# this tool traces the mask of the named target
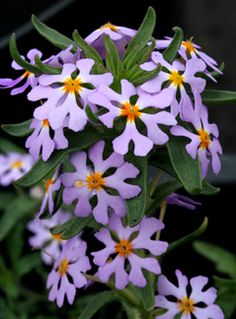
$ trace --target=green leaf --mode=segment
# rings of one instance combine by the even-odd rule
[[[92,111],[90,106],[88,105],[86,105],[85,110],[86,114],[90,121],[97,124],[97,123],[101,123],[98,118],[96,114],[95,115],[93,111]]]
[[[12,201],[10,202],[4,212],[1,216],[0,221],[0,241],[4,239],[6,237],[13,227],[15,225],[19,222],[19,220],[27,215],[29,215],[33,216],[36,212],[37,207],[39,206],[39,202],[31,199],[25,196],[19,196],[21,197],[17,197]]]
[[[14,199],[15,195],[16,194],[8,192],[2,191],[4,192],[0,192],[0,210],[5,209],[6,206]]]
[[[126,52],[124,56],[123,61],[124,66],[128,69],[133,65],[134,65],[140,52],[147,44],[151,37],[154,30],[156,21],[156,17],[155,10],[151,7],[149,7],[142,23],[139,29],[134,37],[130,42],[127,48]]]
[[[79,151],[85,149],[99,140],[108,136],[107,132],[103,133],[99,133],[94,130],[90,128],[88,128],[83,131],[78,133],[68,132],[67,137],[70,142],[69,147],[63,150],[55,151],[48,161],[44,162],[41,158],[37,161],[30,171],[21,178],[15,182],[16,185],[22,187],[29,187],[37,183],[42,180],[45,176],[55,169],[62,161],[66,156],[73,152]]]
[[[10,135],[13,136],[21,137],[30,135],[33,131],[32,127],[31,129],[30,127],[32,120],[32,119],[25,121],[21,123],[13,124],[5,124],[1,125],[1,127],[3,130],[4,131]]]
[[[8,269],[2,256],[0,254],[0,291],[2,290],[7,296],[11,298],[15,298],[18,295],[19,291],[18,291],[19,289],[14,279],[14,275],[12,271]]]
[[[11,152],[22,153],[20,154],[24,153],[24,150],[8,140],[2,137],[0,137],[0,151],[7,154],[7,153]]]
[[[143,272],[147,282],[146,286],[143,288],[137,288],[137,287],[135,288],[140,290],[140,293],[143,304],[143,306],[145,310],[149,311],[153,309],[155,305],[155,292],[153,288],[153,285],[151,273],[145,270]]]
[[[161,66],[159,63],[156,68],[154,70],[150,71],[143,71],[140,75],[134,74],[132,77],[132,81],[135,86],[138,86],[142,84],[147,81],[151,80],[153,78],[160,72],[162,67]]]
[[[9,42],[10,48],[10,52],[13,60],[25,70],[26,70],[37,75],[42,73],[38,67],[29,63],[24,59],[22,57],[18,51],[16,43],[16,38],[14,33],[13,33],[10,38],[10,44]]]
[[[215,195],[220,192],[220,188],[215,187],[208,182],[209,181],[203,180],[202,188],[202,192],[201,190],[200,194],[205,195]]]
[[[32,15],[32,23],[35,28],[39,33],[39,34],[55,46],[61,48],[61,49],[65,49],[72,45],[74,46],[74,42],[69,38],[63,35],[57,31],[47,26],[39,20],[37,18],[35,15]]]
[[[103,65],[103,61],[101,57],[98,52],[85,41],[80,35],[76,29],[73,33],[73,38],[75,42],[79,47],[82,51],[85,57],[93,59],[96,62],[101,65]]]
[[[236,256],[231,253],[223,248],[213,244],[200,241],[195,241],[193,245],[194,249],[201,255],[209,260],[215,264],[216,270],[220,272],[228,275],[233,278],[236,278]]]
[[[79,319],[89,319],[93,317],[97,312],[101,308],[106,304],[107,304],[117,299],[116,295],[110,291],[102,291],[104,292],[97,293],[89,302],[82,312],[78,318]]]
[[[44,64],[40,59],[38,55],[36,55],[35,58],[35,62],[38,68],[39,68],[42,73],[47,74],[52,74],[56,75],[61,73],[62,69],[63,68],[58,67],[54,67],[47,64]]]
[[[225,279],[217,277],[214,277],[216,287],[218,288],[218,297],[216,301],[217,304],[221,307],[223,311],[225,316],[224,318],[226,319],[230,319],[235,317],[236,307],[236,280]]]
[[[163,53],[163,56],[166,61],[170,63],[172,63],[176,56],[178,52],[180,46],[183,40],[184,34],[183,36],[183,31],[182,29],[178,27],[174,27],[173,30],[175,33],[173,38],[171,42],[168,47],[167,47]]]
[[[108,68],[115,77],[119,77],[121,70],[121,64],[118,51],[116,46],[112,40],[109,35],[105,35],[104,38],[104,42],[106,50],[106,64]]]
[[[216,78],[222,75],[221,73],[220,75],[220,73],[216,71],[212,71],[211,73],[210,71],[211,77],[212,75],[215,79]],[[223,72],[225,67],[225,63],[223,62],[222,62],[219,67],[219,69],[222,73]]]
[[[132,180],[132,183],[141,187],[141,191],[139,195],[136,197],[132,199],[126,200],[127,208],[127,217],[128,225],[133,226],[134,226],[140,222],[145,213],[147,197],[147,161],[148,163],[147,157],[143,157],[135,156],[131,153],[129,153],[129,154],[125,156],[126,161],[130,162],[131,163],[136,167],[138,168],[140,172],[136,179]]]
[[[154,50],[156,45],[156,41],[155,38],[152,38],[151,41],[151,43],[147,45],[147,46],[143,48],[137,57],[137,63],[140,65],[147,61],[150,58],[151,54]]]
[[[18,276],[22,276],[28,273],[39,265],[41,264],[41,260],[39,254],[37,253],[35,253],[31,252],[33,253],[24,256],[20,259],[17,266],[17,270]]]
[[[52,234],[60,234],[63,240],[64,239],[68,239],[77,235],[78,234],[93,221],[93,217],[91,216],[85,218],[75,217],[74,217],[69,220],[63,224],[57,226],[52,229]]]
[[[193,232],[185,236],[174,242],[170,244],[168,249],[166,253],[166,254],[170,252],[180,246],[187,243],[187,242],[191,241],[196,238],[202,235],[202,234],[206,229],[208,225],[208,219],[209,218],[205,217],[202,223],[198,229],[197,229]]]
[[[186,144],[186,139],[178,137],[172,137],[167,144],[168,154],[174,171],[179,180],[183,185],[186,190],[191,194],[196,194],[202,191],[202,183],[200,166],[198,160],[193,160],[187,152],[185,148]]]
[[[214,105],[223,104],[221,105],[228,104],[236,104],[236,92],[234,91],[215,90],[205,90],[202,94],[203,103],[210,105]]]

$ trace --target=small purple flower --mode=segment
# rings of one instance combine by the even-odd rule
[[[129,28],[114,25],[109,22],[102,26],[98,29],[94,31],[89,35],[84,40],[97,49],[97,50],[102,56],[103,57],[105,56],[104,41],[104,35],[109,35],[111,39],[115,42],[117,47],[120,54],[121,55],[124,53],[126,45],[127,45],[132,38],[133,38],[137,31]]]
[[[152,52],[152,62],[147,62],[141,65],[141,69],[142,68],[149,71],[153,69],[160,63],[167,70],[163,71],[160,71],[157,76],[141,85],[141,88],[145,91],[149,93],[155,93],[160,92],[163,84],[165,83],[169,83],[167,88],[168,94],[172,96],[171,109],[171,113],[175,116],[180,113],[180,106],[183,98],[187,96],[185,85],[188,84],[193,92],[201,93],[204,89],[206,84],[206,80],[200,77],[196,77],[196,73],[203,72],[206,68],[205,63],[200,59],[196,58],[192,58],[186,62],[185,66],[177,60],[174,61],[173,64],[169,64],[164,58],[160,52]],[[180,100],[178,103],[176,96],[176,95],[179,90],[180,94]]]
[[[216,289],[212,287],[208,289],[203,291],[204,287],[208,282],[208,277],[199,276],[195,277],[190,280],[191,293],[189,294],[187,291],[188,281],[187,277],[182,274],[179,270],[176,270],[176,274],[178,281],[178,286],[173,285],[164,275],[160,275],[158,279],[158,289],[159,295],[156,296],[156,306],[163,308],[168,310],[165,314],[158,316],[158,319],[173,319],[177,314],[181,314],[180,319],[189,319],[193,318],[200,319],[223,319],[224,315],[222,311],[218,305],[214,304],[216,299],[217,295]],[[176,297],[176,301],[169,301],[166,296]]]
[[[197,205],[201,205],[201,203],[193,200],[191,198],[181,195],[174,193],[173,193],[167,197],[166,200],[167,204],[171,205],[175,205],[183,207],[191,210],[195,210]]]
[[[105,85],[101,85],[96,93],[89,96],[89,101],[105,108],[109,111],[98,118],[109,128],[113,128],[115,118],[126,118],[126,126],[122,134],[113,140],[113,147],[115,152],[123,155],[128,152],[130,140],[134,142],[134,154],[138,156],[146,156],[153,147],[153,144],[162,145],[168,141],[168,135],[161,130],[158,125],[160,124],[169,125],[175,125],[177,120],[169,113],[165,111],[161,111],[159,110],[170,105],[172,98],[167,89],[163,89],[160,93],[152,95],[144,92],[140,89],[136,89],[133,84],[124,79],[121,82],[121,94],[117,93]],[[140,133],[136,125],[138,119],[143,122],[147,129],[147,136]],[[139,95],[135,105],[130,100],[130,98],[135,95]],[[155,113],[147,113],[147,108],[151,108]]]
[[[217,72],[221,74],[223,74],[222,73],[217,66],[218,66],[218,63],[211,57],[205,53],[201,51],[201,47],[193,42],[191,38],[190,40],[186,40],[182,42],[178,51],[181,57],[186,61],[190,58],[192,58],[196,57],[202,59],[205,64],[212,69]],[[172,38],[167,37],[166,39],[162,40],[157,40],[156,43],[156,48],[159,49],[163,49],[167,48],[172,40]],[[208,73],[209,72],[205,73],[208,74]],[[215,80],[214,77],[213,80]]]
[[[55,261],[53,269],[50,273],[48,277],[47,284],[47,288],[50,289],[49,298],[50,301],[56,301],[59,308],[63,305],[65,296],[66,294],[69,304],[73,304],[76,292],[76,288],[81,288],[87,285],[87,280],[84,275],[85,272],[91,269],[90,263],[86,253],[87,246],[85,242],[81,240],[78,236],[70,239],[63,245],[62,252],[59,257]]]
[[[54,206],[53,194],[59,190],[61,186],[61,180],[58,178],[60,167],[59,165],[58,167],[52,178],[50,178],[44,181],[45,192],[40,209],[36,216],[37,220],[43,214],[48,204],[48,210],[51,214],[53,212]]]
[[[0,185],[4,186],[8,186],[9,185],[13,182],[17,180],[30,170],[33,164],[33,160],[31,156],[19,153],[13,152],[11,152],[5,155],[0,155]]]
[[[88,84],[92,84],[94,88],[103,83],[103,84],[110,85],[113,80],[112,74],[108,73],[98,75],[90,74],[94,63],[93,59],[81,59],[75,64],[64,64],[60,75],[48,75],[44,74],[39,77],[39,85],[34,88],[28,95],[28,99],[32,101],[38,101],[36,100],[46,99],[43,105],[37,108],[34,112],[34,117],[39,120],[48,119],[51,127],[55,130],[61,128],[66,118],[68,117],[68,127],[75,131],[83,130],[87,122],[87,116],[84,108],[87,103],[87,98],[94,90],[86,88],[84,85]],[[79,71],[78,75],[74,76],[75,72],[77,72],[77,67]]]
[[[70,204],[75,200],[79,200],[75,208],[75,215],[84,217],[87,216],[92,212],[97,222],[104,224],[108,224],[108,213],[110,208],[119,216],[124,216],[126,211],[125,200],[137,196],[141,190],[139,186],[128,184],[125,180],[129,178],[134,178],[139,174],[139,170],[132,164],[124,161],[124,159],[122,155],[113,152],[109,157],[104,160],[103,154],[105,145],[105,141],[100,141],[91,147],[88,153],[88,157],[93,165],[94,168],[87,166],[87,156],[85,152],[80,152],[74,153],[71,157],[71,161],[76,170],[74,173],[62,173],[61,180],[65,187],[63,194],[63,200],[65,204]],[[90,203],[90,198],[96,195],[97,199],[97,204],[93,209]],[[107,171],[111,168],[116,168],[116,172],[107,176]],[[109,190],[109,188],[115,190],[119,194],[113,195]]]
[[[30,128],[34,128],[34,132],[30,135],[26,141],[26,147],[29,148],[29,152],[36,161],[39,158],[41,149],[42,151],[42,160],[47,161],[55,149],[64,149],[68,147],[68,141],[65,137],[63,131],[64,127],[67,127],[67,118],[61,127],[55,130],[54,131],[54,135],[52,139],[50,135],[53,130],[50,127],[48,119],[41,120],[33,119],[32,124],[31,122]]]
[[[73,53],[71,51],[73,47],[73,45],[70,45],[69,47],[63,50],[62,50],[57,54],[50,57],[46,60],[43,62],[45,63],[55,67],[61,67],[65,64],[71,63],[76,65],[76,63],[80,58],[80,49],[78,48],[77,52]]]
[[[25,71],[21,76],[14,80],[12,79],[7,78],[3,79],[0,79],[0,89],[3,89],[12,88],[18,85],[22,80],[26,79],[25,83],[21,86],[16,88],[11,91],[11,95],[14,95],[22,93],[29,87],[34,88],[38,83],[38,78],[36,78],[34,74],[28,71]],[[28,59],[31,64],[35,64],[35,60],[34,59],[37,54],[41,58],[42,54],[39,50],[35,49],[31,49],[28,53],[27,56]],[[12,63],[12,68],[16,70],[25,70],[20,66],[19,66],[14,60]]]
[[[198,156],[201,164],[202,174],[204,178],[207,174],[208,168],[210,161],[212,162],[212,167],[215,174],[219,174],[221,167],[221,162],[220,164],[219,154],[222,154],[222,149],[218,139],[219,133],[216,124],[209,124],[208,119],[208,112],[206,106],[202,105],[201,95],[195,95],[195,108],[190,99],[184,99],[183,106],[182,119],[187,122],[192,124],[194,128],[194,132],[192,132],[183,127],[179,125],[171,128],[171,133],[176,136],[184,136],[192,140],[190,143],[186,145],[186,149],[190,156],[194,159]]]
[[[115,274],[115,284],[117,289],[123,289],[130,281],[134,286],[144,287],[146,284],[146,280],[141,269],[144,269],[155,274],[160,274],[161,271],[160,266],[156,258],[152,257],[140,257],[140,255],[136,254],[136,250],[147,251],[153,255],[158,256],[162,254],[167,250],[168,244],[165,242],[151,239],[152,235],[158,231],[164,228],[164,224],[156,218],[143,218],[139,225],[132,228],[128,226],[124,227],[120,218],[113,214],[109,221],[109,228],[101,228],[99,232],[95,234],[96,238],[105,244],[106,247],[100,251],[91,253],[94,257],[94,263],[99,266],[98,272],[98,276],[102,282],[107,282],[112,274]],[[129,270],[125,270],[127,261],[130,267]],[[111,232],[118,239],[114,240],[111,235]]]
[[[70,218],[70,214],[60,210],[49,219],[41,220],[35,219],[31,221],[27,224],[27,227],[34,235],[29,238],[29,244],[34,248],[38,249],[42,248],[41,256],[43,261],[47,264],[53,264],[53,258],[57,258],[60,254],[63,245],[66,241],[61,238],[60,234],[52,234],[50,230],[54,227],[65,222]]]

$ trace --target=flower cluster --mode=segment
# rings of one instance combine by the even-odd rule
[[[35,234],[29,240],[31,246],[41,249],[43,262],[54,265],[48,277],[49,301],[55,301],[60,308],[66,296],[70,305],[74,301],[77,288],[85,287],[93,273],[97,281],[108,284],[114,280],[117,290],[123,289],[130,284],[142,288],[147,285],[146,271],[159,277],[156,307],[167,308],[167,312],[157,318],[172,319],[178,314],[190,319],[192,314],[197,318],[208,318],[221,319],[223,315],[219,307],[215,305],[216,291],[212,288],[202,291],[207,280],[204,276],[191,279],[192,292],[189,296],[186,290],[187,280],[178,270],[176,273],[179,283],[178,289],[163,276],[158,258],[168,250],[168,243],[159,239],[160,232],[164,227],[163,222],[155,217],[150,217],[150,212],[145,212],[146,200],[143,196],[147,187],[146,171],[142,171],[142,165],[157,150],[164,149],[169,139],[177,139],[181,136],[192,140],[186,145],[186,152],[194,159],[198,158],[201,166],[201,178],[205,178],[210,162],[214,173],[218,174],[221,168],[219,156],[222,152],[218,137],[217,125],[209,123],[207,107],[203,103],[201,94],[205,89],[208,78],[215,80],[210,71],[221,73],[216,62],[204,53],[191,41],[182,41],[172,61],[165,56],[165,50],[173,39],[157,40],[151,52],[152,44],[148,40],[145,47],[145,60],[140,57],[127,72],[127,51],[138,31],[107,23],[86,37],[81,47],[73,44],[41,62],[47,72],[32,73],[13,62],[12,67],[23,73],[16,80],[8,79],[0,79],[0,89],[13,88],[11,95],[22,93],[28,88],[28,100],[36,104],[30,126],[33,133],[26,139],[26,147],[35,161],[39,159],[43,168],[44,162],[52,163],[52,169],[44,174],[44,196],[35,220],[28,223],[28,229]],[[12,154],[0,157],[0,184],[6,185],[28,171],[32,163],[31,157]],[[87,244],[83,238],[86,229],[66,238],[51,229],[61,224],[65,225],[72,220],[79,220],[87,226],[96,229],[95,238],[104,246],[99,250],[87,255]],[[166,204],[174,204],[193,210],[199,203],[176,193],[168,194],[165,199]],[[114,69],[109,66],[108,38],[121,66]],[[35,58],[42,58],[42,53],[34,49],[29,51],[27,57],[32,66],[40,66]],[[130,222],[130,211],[145,205],[145,207],[134,223]],[[58,201],[61,205],[70,206],[70,214],[58,209]],[[88,128],[96,132],[100,138],[90,140]],[[80,139],[82,134],[87,135],[89,141],[84,143]],[[143,81],[138,84],[134,81],[141,73]],[[170,301],[165,297],[172,295],[176,298],[176,302]],[[40,219],[45,213],[51,217],[46,220]],[[205,303],[205,308],[198,307],[198,303]],[[24,80],[25,84],[19,88],[18,84]],[[138,204],[131,206],[136,199]]]

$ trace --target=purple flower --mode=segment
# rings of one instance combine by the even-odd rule
[[[16,88],[11,91],[11,95],[14,95],[22,93],[29,87],[33,87],[32,88],[36,86],[38,82],[38,78],[36,78],[34,74],[28,71],[25,71],[21,76],[14,80],[8,78],[0,79],[0,89],[12,88],[18,85],[22,80],[26,79],[25,83],[21,86]],[[28,52],[27,57],[28,59],[31,64],[35,64],[35,55],[37,55],[41,58],[42,54],[39,50],[35,49],[32,49]],[[14,60],[12,63],[12,68],[16,70],[25,70],[20,66],[19,66]]]
[[[212,69],[221,74],[223,73],[218,69],[218,63],[211,57],[205,53],[201,51],[201,47],[193,42],[192,43],[192,39],[188,40],[186,40],[182,42],[178,51],[181,57],[186,61],[190,58],[194,58],[196,57],[202,59],[205,64]],[[159,49],[163,49],[167,48],[172,40],[172,38],[167,37],[166,39],[162,40],[157,40],[156,43],[156,48]],[[209,73],[205,71],[208,75],[212,78],[209,74]],[[215,81],[214,77],[213,80]]]
[[[115,274],[115,284],[117,289],[123,289],[130,281],[134,286],[144,287],[146,284],[146,280],[141,269],[145,269],[148,271],[159,275],[161,271],[160,266],[156,258],[152,257],[140,257],[140,255],[136,254],[136,249],[143,252],[147,251],[153,255],[158,256],[162,254],[167,250],[168,244],[165,242],[151,239],[152,235],[158,231],[164,228],[164,224],[156,218],[143,218],[139,225],[132,228],[128,226],[124,227],[120,218],[113,214],[109,221],[109,228],[101,228],[99,232],[95,234],[95,237],[102,242],[103,242],[106,247],[100,251],[91,253],[94,257],[94,263],[99,266],[98,272],[98,276],[102,282],[107,282],[112,274]],[[128,261],[129,266],[129,270],[125,270]],[[110,235],[112,231],[113,237]],[[117,239],[114,240],[114,235]]]
[[[132,164],[124,161],[124,159],[122,155],[113,152],[109,157],[104,160],[103,154],[105,145],[105,141],[100,141],[91,147],[88,153],[88,157],[94,168],[87,166],[87,156],[85,152],[80,152],[74,153],[71,157],[71,161],[76,170],[74,173],[65,173],[61,176],[61,180],[65,187],[63,194],[63,200],[65,204],[70,204],[75,200],[79,200],[75,208],[75,215],[84,217],[87,216],[92,212],[97,222],[104,224],[108,224],[108,213],[110,208],[119,216],[124,216],[126,211],[125,200],[137,196],[141,190],[139,186],[128,184],[125,180],[129,178],[134,178],[139,174],[139,170]],[[97,204],[93,209],[90,203],[90,198],[96,195],[97,199]],[[107,173],[110,168],[116,168],[116,171],[112,174]],[[110,188],[119,193],[116,195],[112,194],[109,190]]]
[[[31,156],[19,153],[13,152],[9,152],[8,154],[4,155],[0,155],[0,185],[5,186],[7,186],[21,177],[26,173],[29,171],[33,164],[33,160]]]
[[[60,67],[64,65],[65,64],[71,63],[76,65],[76,63],[80,58],[80,49],[78,48],[77,52],[73,53],[71,51],[73,47],[73,45],[70,45],[69,47],[64,50],[62,50],[57,54],[50,57],[46,60],[43,62],[45,63],[55,67]]]
[[[171,125],[175,125],[177,120],[168,112],[158,110],[171,105],[172,97],[168,92],[168,90],[164,89],[159,93],[153,95],[146,93],[140,89],[136,89],[133,84],[123,79],[121,82],[121,95],[104,85],[99,87],[97,92],[89,96],[89,101],[105,108],[109,111],[98,118],[109,128],[113,128],[115,118],[125,118],[126,124],[124,131],[118,137],[113,140],[113,147],[115,152],[123,155],[128,152],[130,140],[134,142],[134,154],[138,156],[146,156],[153,147],[153,144],[162,145],[168,141],[168,135],[163,132],[159,127],[158,124]],[[147,136],[140,133],[136,125],[138,120],[142,122],[146,126],[147,132]],[[133,95],[138,95],[138,99],[134,105],[130,99]],[[152,109],[155,113],[147,113],[147,108]]]
[[[68,147],[68,142],[64,135],[63,131],[64,127],[67,127],[67,118],[61,127],[55,130],[54,131],[54,135],[52,139],[50,135],[53,130],[50,127],[48,119],[41,120],[33,119],[32,124],[31,122],[30,128],[34,128],[34,132],[30,135],[26,141],[26,147],[29,148],[29,152],[36,161],[39,158],[41,149],[42,151],[42,160],[47,161],[55,149],[64,149]]]
[[[103,56],[101,57],[105,57],[104,39],[104,35],[109,35],[112,40],[115,41],[117,47],[120,54],[121,55],[124,53],[126,45],[127,45],[132,38],[133,38],[137,31],[129,28],[114,25],[109,22],[102,26],[98,29],[94,31],[89,35],[84,40],[97,49],[97,51]]]
[[[185,67],[183,64],[176,60],[171,64],[164,60],[163,55],[159,52],[152,52],[152,62],[147,62],[141,65],[141,69],[150,70],[154,69],[159,62],[166,70],[164,71],[160,71],[157,76],[141,85],[141,88],[145,91],[151,93],[155,93],[160,92],[163,84],[168,83],[169,84],[167,88],[168,94],[172,96],[171,111],[174,116],[178,115],[180,112],[180,106],[183,98],[187,96],[187,93],[185,89],[185,85],[188,84],[193,92],[201,93],[204,89],[206,84],[206,80],[200,77],[196,77],[196,73],[203,72],[206,68],[205,63],[200,59],[196,58],[192,58],[186,62]],[[180,94],[180,100],[178,103],[176,96],[176,95],[179,90]]]
[[[85,87],[84,85],[92,84],[95,88],[100,84],[110,85],[113,80],[112,74],[108,73],[98,75],[90,74],[92,68],[94,64],[93,59],[81,59],[75,64],[64,64],[60,75],[48,75],[44,74],[39,77],[39,85],[34,88],[28,95],[29,100],[34,101],[46,99],[42,106],[38,107],[34,112],[34,117],[39,120],[48,119],[51,127],[55,130],[61,128],[66,118],[68,117],[68,127],[75,131],[83,130],[87,122],[87,116],[84,109],[87,103],[87,98],[89,94],[94,91]],[[76,77],[74,75],[77,71],[78,67],[79,73]]]
[[[54,227],[65,222],[70,218],[70,214],[60,210],[49,219],[41,220],[35,219],[29,222],[27,226],[28,230],[35,234],[29,238],[29,243],[32,247],[37,249],[43,248],[41,255],[43,261],[47,264],[53,264],[53,258],[58,258],[61,252],[62,246],[66,241],[61,238],[60,234],[52,234],[50,230]]]
[[[60,167],[59,165],[58,167],[52,178],[50,178],[44,181],[45,192],[40,209],[36,216],[37,220],[43,214],[47,206],[48,206],[48,210],[51,214],[53,212],[54,206],[53,194],[59,190],[61,186],[61,180],[58,178]]]
[[[217,294],[215,288],[210,288],[203,291],[204,287],[208,282],[208,277],[199,276],[195,277],[190,280],[191,293],[189,294],[187,291],[188,281],[187,277],[182,274],[179,270],[176,270],[176,274],[178,281],[178,285],[177,287],[170,282],[168,280],[164,275],[160,275],[158,281],[158,289],[159,295],[156,296],[156,306],[163,308],[168,310],[165,314],[158,316],[159,319],[173,319],[177,314],[181,314],[180,319],[189,319],[193,318],[200,319],[223,319],[224,315],[222,311],[219,306],[214,304]],[[171,296],[173,300],[173,296],[177,301],[169,301],[165,296]]]
[[[87,280],[84,275],[85,272],[91,269],[90,263],[86,254],[87,244],[77,236],[67,241],[63,246],[62,251],[59,257],[55,261],[53,269],[50,273],[48,277],[47,284],[47,288],[50,289],[49,298],[50,301],[56,301],[59,308],[63,305],[65,296],[66,294],[69,304],[73,304],[76,292],[76,288],[81,288],[87,284]]]
[[[180,206],[191,210],[195,210],[196,209],[196,205],[201,205],[201,203],[193,200],[188,197],[174,193],[173,193],[167,197],[166,200],[167,204]]]
[[[194,128],[194,132],[190,131],[183,127],[179,125],[176,126],[171,129],[171,133],[176,136],[184,136],[192,140],[190,143],[186,145],[186,149],[190,156],[194,159],[198,156],[200,161],[202,172],[203,177],[207,176],[208,167],[211,160],[214,174],[219,174],[221,167],[221,162],[220,164],[219,154],[222,154],[222,149],[218,139],[219,133],[216,124],[209,124],[208,119],[208,112],[206,106],[202,105],[201,95],[195,95],[195,108],[189,98],[183,100],[183,106],[182,119],[187,122],[192,124]]]

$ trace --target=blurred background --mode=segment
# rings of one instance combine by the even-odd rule
[[[174,0],[168,1],[164,0],[132,2],[127,6],[128,1],[112,1],[108,3],[73,0],[24,0],[20,1],[13,0],[9,1],[0,1],[0,78],[9,77],[16,77],[10,66],[11,60],[8,47],[9,34],[16,32],[19,50],[24,56],[30,48],[37,48],[43,52],[45,58],[57,52],[56,48],[46,42],[31,26],[30,19],[32,12],[48,25],[69,37],[74,29],[78,29],[81,35],[85,36],[108,21],[114,24],[126,26],[136,29],[140,25],[148,6],[153,6],[157,14],[157,24],[154,36],[159,39],[173,34],[172,29],[176,25],[182,27],[186,38],[194,37],[194,42],[202,46],[203,50],[219,62],[225,62],[224,76],[220,78],[217,84],[208,83],[208,88],[215,88],[229,90],[236,90],[236,0]],[[222,172],[218,177],[210,176],[211,182],[222,188],[221,193],[214,197],[204,198],[195,198],[202,202],[202,206],[195,212],[191,212],[180,209],[168,208],[166,224],[177,225],[165,230],[162,234],[170,240],[173,240],[195,229],[199,225],[205,215],[209,216],[210,223],[208,229],[202,238],[220,245],[232,252],[236,253],[235,241],[232,237],[235,231],[235,226],[232,222],[235,212],[233,199],[236,191],[236,144],[235,140],[236,132],[236,105],[220,105],[209,107],[210,120],[218,125],[220,130],[220,139],[224,151]],[[175,268],[179,268],[191,275],[201,273],[207,275],[213,273],[213,265],[192,251],[190,243],[167,258],[166,269],[169,273],[173,272],[173,267],[168,265],[174,264]],[[0,123],[16,123],[32,118],[32,106],[26,99],[25,94],[11,97],[8,90],[1,90]],[[15,140],[19,144],[24,145],[24,140]]]

